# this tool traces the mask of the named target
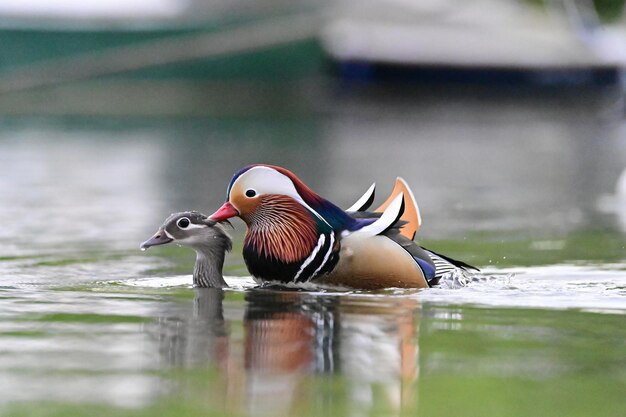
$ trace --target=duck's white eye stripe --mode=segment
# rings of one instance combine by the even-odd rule
[[[202,224],[196,224],[191,222],[189,218],[185,217],[183,217],[178,220],[177,220],[176,224],[179,228],[185,230],[194,229],[205,228],[209,226]]]
[[[244,190],[254,190],[256,195],[277,194],[285,195],[293,198],[309,210],[321,221],[330,227],[330,224],[318,213],[306,203],[298,193],[292,180],[287,176],[279,172],[272,168],[265,166],[254,166],[239,176],[233,183],[230,189],[231,191],[239,182]]]
[[[190,223],[185,229],[185,230],[194,229],[207,228],[208,226],[209,225],[197,224]]]

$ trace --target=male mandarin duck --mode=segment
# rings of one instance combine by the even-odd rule
[[[412,239],[421,222],[418,209],[411,191],[403,180],[398,179],[391,197],[374,213],[366,212],[374,197],[374,186],[346,212],[314,192],[289,170],[271,165],[250,165],[236,172],[228,186],[226,202],[210,218],[220,222],[238,216],[247,224],[247,230],[244,241],[243,256],[249,272],[261,282],[298,283],[312,282],[317,284],[364,289],[376,289],[392,287],[425,288],[436,284],[443,275],[454,270],[465,270],[471,266],[435,253],[419,246]]]

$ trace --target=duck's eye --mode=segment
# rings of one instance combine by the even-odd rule
[[[189,226],[190,222],[188,218],[184,217],[180,219],[177,222],[178,227],[182,229],[186,229]]]
[[[248,189],[247,191],[246,189],[245,195],[250,198],[256,196],[256,191],[253,189]]]

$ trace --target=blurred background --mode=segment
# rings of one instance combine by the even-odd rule
[[[286,166],[326,197],[347,207],[375,180],[384,194],[399,174],[414,187],[425,218],[423,238],[462,237],[469,231],[513,231],[527,235],[558,235],[582,229],[625,230],[621,174],[626,164],[624,110],[626,51],[626,20],[623,0],[520,0],[490,1],[427,0],[311,1],[250,0],[219,2],[192,0],[91,1],[10,0],[0,3],[0,142],[3,245],[17,245],[16,254],[46,242],[75,240],[80,246],[95,239],[130,248],[172,211],[192,208],[210,213],[221,204],[231,173],[247,163],[272,163]],[[36,206],[29,223],[12,226],[10,219]]]
[[[0,416],[59,416],[354,415],[472,415],[613,416],[623,412],[626,221],[626,16],[623,0],[124,0],[1,0],[0,5]],[[398,175],[412,186],[424,220],[417,241],[482,268],[484,281],[466,288],[433,289],[419,293],[344,294],[247,291],[205,292],[188,288],[194,253],[177,247],[160,247],[143,254],[137,250],[171,212],[194,209],[210,214],[223,203],[228,182],[237,169],[252,162],[285,165],[321,195],[346,208],[375,181],[380,202]],[[245,225],[235,220],[235,248],[226,261],[226,275],[248,276],[240,254]]]

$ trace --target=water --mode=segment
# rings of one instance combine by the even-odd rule
[[[0,126],[0,412],[7,416],[105,415],[109,416],[304,415],[531,415],[622,416],[626,383],[626,227],[626,199],[618,183],[626,164],[626,124],[614,93],[602,91],[523,91],[512,89],[437,87],[398,92],[349,88],[320,91],[293,85],[299,109],[286,105],[283,112],[263,112],[183,118],[6,118]],[[417,238],[426,246],[482,267],[471,279],[448,279],[438,288],[426,290],[344,291],[284,291],[256,289],[240,258],[243,224],[235,222],[235,247],[225,266],[230,290],[191,289],[192,252],[180,247],[158,247],[142,253],[138,247],[171,212],[194,208],[209,213],[223,202],[227,181],[237,168],[253,161],[287,166],[323,195],[347,208],[375,180],[381,200],[398,174],[413,186],[425,223]]]

